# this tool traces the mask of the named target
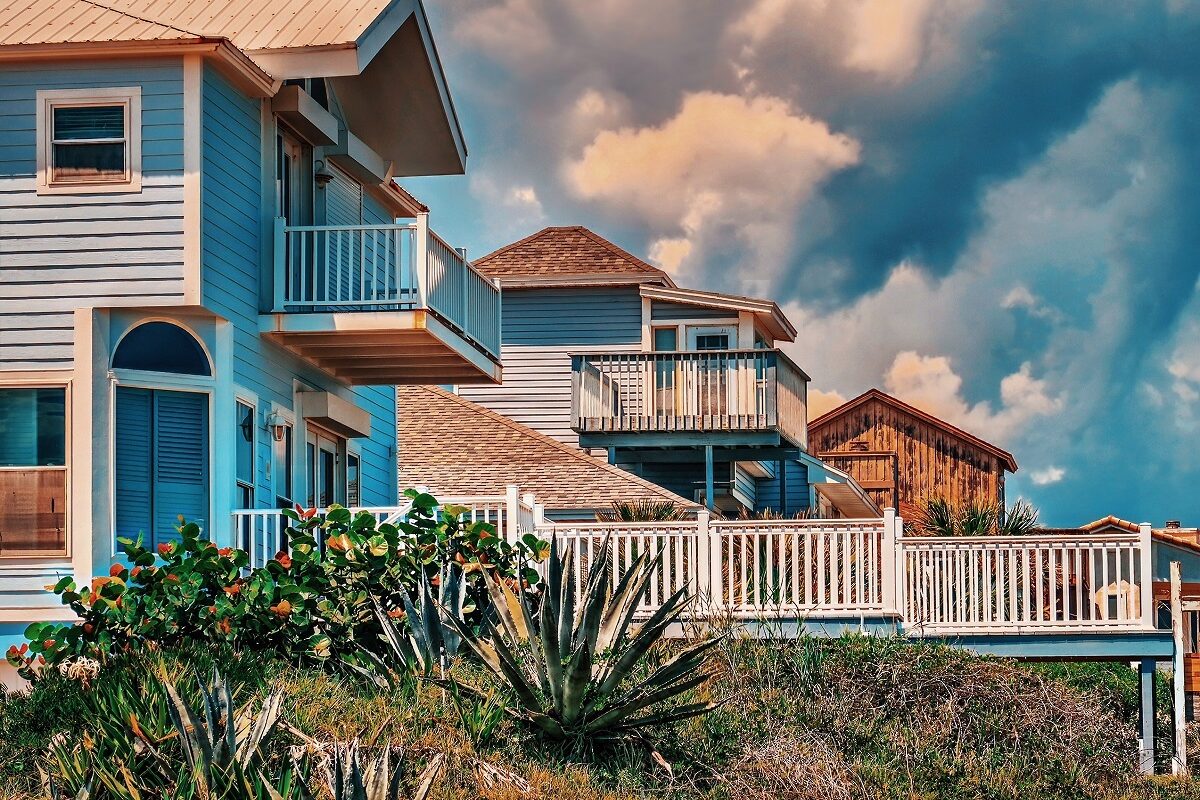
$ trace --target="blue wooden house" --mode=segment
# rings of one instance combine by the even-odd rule
[[[606,456],[608,460],[679,495],[732,515],[769,510],[788,516],[812,508],[854,517],[879,516],[879,510],[851,478],[807,454],[807,375],[778,346],[796,340],[797,330],[773,301],[678,287],[670,276],[584,227],[550,227],[476,260],[476,267],[503,285],[502,385],[459,387],[460,394],[560,441]]]
[[[499,288],[429,229],[428,211],[393,183],[395,176],[462,173],[467,152],[420,0],[308,3],[290,0],[177,4],[37,0],[8,10],[0,28],[0,639],[15,640],[30,620],[59,618],[63,610],[44,586],[67,574],[86,580],[120,556],[118,537],[141,537],[155,545],[174,539],[179,516],[199,522],[213,542],[267,548],[275,543],[257,539],[284,505],[392,506],[397,503],[395,385],[403,383],[487,383],[499,380]]]

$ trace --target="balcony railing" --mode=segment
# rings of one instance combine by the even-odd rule
[[[429,229],[423,214],[414,223],[398,224],[333,226],[288,226],[283,218],[275,219],[275,313],[413,310],[428,309],[494,357],[500,354],[500,289],[495,282],[475,270],[462,255]]]
[[[573,415],[576,432],[588,433],[760,431],[774,430],[796,445],[806,446],[806,375],[780,351],[759,349],[685,352],[644,352],[577,354],[573,356]]]

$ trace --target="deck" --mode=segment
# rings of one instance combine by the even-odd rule
[[[288,226],[282,218],[275,221],[273,298],[271,312],[260,317],[260,331],[267,337],[350,384],[486,383],[500,380],[500,290],[498,284],[477,271],[461,254],[429,229],[425,213],[413,223],[341,226]]]
[[[573,427],[587,446],[654,446],[663,444],[707,442],[734,445],[787,445],[805,447],[807,443],[806,421],[807,377],[785,354],[775,349],[668,352],[600,352],[572,355],[573,401]]]

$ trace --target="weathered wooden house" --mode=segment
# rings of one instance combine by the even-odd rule
[[[788,515],[823,503],[827,511],[862,517],[879,512],[851,480],[807,455],[807,376],[778,346],[796,339],[796,329],[773,301],[678,287],[668,274],[583,227],[550,227],[476,260],[474,266],[503,285],[502,385],[459,387],[460,394],[566,444],[582,448],[680,495],[731,514],[770,508]]]
[[[499,288],[429,230],[427,211],[393,183],[393,176],[463,172],[467,153],[420,0],[324,2],[93,3],[82,0],[34,0],[6,8],[0,21],[0,459],[0,640],[16,640],[29,621],[59,618],[65,611],[45,587],[67,574],[86,581],[120,555],[118,537],[143,538],[153,545],[174,540],[179,515],[200,523],[211,541],[245,546],[281,505],[394,505],[397,501],[394,383],[499,380]]]
[[[925,498],[939,496],[956,503],[970,501],[1005,504],[1005,475],[1018,469],[1012,454],[940,419],[879,390],[872,389],[809,422],[810,450],[821,460],[850,474],[880,507],[896,507],[902,515],[910,516],[915,504]]]

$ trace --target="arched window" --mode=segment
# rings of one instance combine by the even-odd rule
[[[118,345],[113,358],[113,367],[117,369],[131,369],[201,376],[211,376],[211,368],[208,358],[198,341],[189,332],[178,326],[167,322],[155,321],[142,324],[127,333]]]

